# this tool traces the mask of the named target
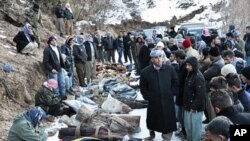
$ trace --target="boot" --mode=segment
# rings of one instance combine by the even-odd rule
[[[64,33],[60,33],[60,36],[63,38],[65,38],[63,34]]]
[[[87,84],[85,83],[80,84],[81,87],[87,87]]]
[[[170,141],[171,140],[171,136],[170,136],[167,134],[162,134],[162,139],[165,141]]]
[[[149,131],[150,136],[143,139],[146,141],[152,141],[155,137],[155,132],[151,130],[152,131]]]

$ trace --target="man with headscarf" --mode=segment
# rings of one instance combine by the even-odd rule
[[[44,111],[41,107],[34,107],[19,115],[14,119],[13,124],[10,129],[9,132],[7,140],[10,141],[46,141],[47,139],[47,134],[42,126],[40,126],[40,122],[47,117]]]
[[[144,140],[153,140],[155,137],[155,131],[162,133],[162,138],[165,140],[170,140],[172,136],[172,132],[177,129],[176,124],[175,107],[173,95],[177,94],[178,88],[178,84],[177,75],[173,67],[169,65],[163,63],[162,57],[163,51],[154,49],[150,53],[152,65],[148,66],[142,70],[140,80],[140,90],[142,95],[145,100],[148,100],[147,117],[146,121],[150,136]]]
[[[85,46],[83,45],[84,41],[84,39],[83,35],[77,35],[75,38],[76,42],[73,46],[73,53],[75,64],[76,70],[78,77],[80,86],[83,87],[87,87],[85,80],[86,74],[86,66],[88,55],[87,55]]]
[[[35,96],[35,106],[40,106],[45,112],[47,114],[55,116],[58,116],[66,114],[69,115],[71,114],[69,108],[67,108],[63,105],[62,100],[64,100],[68,98],[65,96],[57,96],[54,94],[54,90],[58,87],[58,84],[56,80],[54,79],[47,79],[49,80],[45,81],[37,92]]]
[[[73,28],[74,26],[73,22],[74,18],[72,10],[69,3],[66,3],[65,5],[64,16],[65,14],[66,24],[66,35],[73,35]]]
[[[104,40],[102,36],[100,31],[97,31],[95,36],[94,37],[94,42],[96,45],[97,51],[99,58],[98,57],[98,62],[100,62],[104,63],[105,58],[104,47],[103,48],[104,44],[104,41],[102,40]],[[106,38],[109,38],[107,36],[106,34]]]
[[[17,52],[19,53],[28,54],[26,55],[30,54],[33,54],[35,49],[39,48],[38,47],[38,44],[36,43],[35,38],[32,33],[32,27],[29,23],[25,23],[24,27],[23,28],[21,32],[20,30],[16,36],[15,36],[13,40],[16,44]]]
[[[90,81],[96,78],[96,59],[98,58],[96,46],[91,35],[89,34],[87,34],[86,37],[86,41],[84,43],[85,49],[86,47],[86,52],[88,57],[87,58],[86,67],[86,71],[87,83],[90,83]]]
[[[115,42],[112,36],[108,31],[106,34],[106,36],[103,41],[103,44],[107,58],[107,61],[110,62],[112,61],[113,63],[117,62],[115,60]]]

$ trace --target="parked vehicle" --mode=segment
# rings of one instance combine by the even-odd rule
[[[204,23],[184,23],[183,25],[182,23],[179,29],[179,30],[183,30],[184,36],[201,36],[202,34],[203,29],[207,28],[208,30],[209,28],[210,34],[216,34],[220,36],[221,34],[221,30],[218,28],[214,26],[205,25]]]

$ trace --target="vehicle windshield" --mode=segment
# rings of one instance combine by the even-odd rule
[[[191,29],[193,30],[189,30],[188,33],[192,35],[199,36],[199,38],[202,34],[202,29]]]
[[[199,37],[201,37],[203,29],[189,29],[188,32],[189,34]],[[218,29],[209,29],[210,34],[215,34],[219,35],[218,31],[216,30]]]
[[[143,32],[146,37],[152,37],[153,33],[153,30],[155,29],[144,29]]]

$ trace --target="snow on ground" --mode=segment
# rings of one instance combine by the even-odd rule
[[[4,39],[8,38],[4,35],[0,35],[0,38]]]

